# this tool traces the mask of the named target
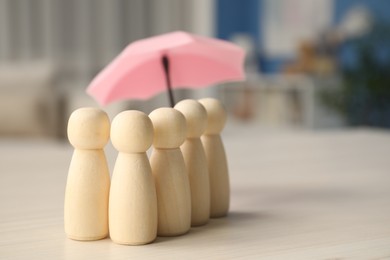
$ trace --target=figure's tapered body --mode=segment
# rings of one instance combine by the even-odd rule
[[[113,241],[119,244],[134,245],[146,244],[152,242],[157,237],[157,203],[156,190],[149,161],[146,154],[146,150],[151,146],[153,135],[153,127],[149,118],[141,112],[137,111],[124,111],[116,116],[112,123],[111,134],[112,143],[119,152],[115,165],[111,184],[109,204],[109,218],[110,236]]]
[[[184,116],[179,112],[171,108],[161,108],[154,111],[149,115],[153,123],[154,131],[154,138],[153,143],[154,149],[150,160],[153,174],[156,186],[158,207],[158,236],[175,236],[184,234],[189,231],[191,224],[191,199],[189,183],[187,171],[182,154],[179,148],[184,141],[186,134],[186,124]]]
[[[201,142],[199,138],[195,138],[191,139],[187,139],[181,147],[181,150],[187,167],[191,193],[191,203],[192,207],[191,214],[191,226],[200,226],[205,224],[209,221],[210,215],[210,185],[207,164],[205,153]]]
[[[226,155],[222,141],[220,135],[205,135],[202,137],[202,141],[207,160],[208,166],[210,186],[210,199],[211,211],[210,213],[211,217],[222,217],[227,215],[229,209],[230,199],[230,190],[229,179]]]
[[[116,161],[111,184],[110,201],[109,207],[110,211],[110,235],[112,240],[117,243],[122,244],[139,245],[151,242],[156,239],[157,225],[157,205],[156,192],[149,162],[146,153],[132,154],[120,153]]]
[[[220,101],[212,98],[205,98],[198,101],[206,108],[208,118],[207,121],[207,126],[205,132],[201,138],[207,160],[210,184],[210,217],[214,218],[226,216],[228,214],[230,201],[230,189],[229,182],[228,167],[226,155],[222,140],[221,141],[220,133],[223,129],[226,121],[226,112]]]
[[[187,177],[186,168],[182,154],[179,148],[174,149],[154,149],[151,158],[151,165],[153,169],[153,174],[155,181],[158,200],[159,221],[158,222],[158,232],[159,236],[175,236],[187,233],[190,227],[191,213],[191,202],[189,182]]]
[[[110,178],[105,156],[103,150],[82,150],[76,149],[73,154],[68,176],[65,195],[64,217],[65,225],[65,231],[69,238],[77,240],[95,240],[105,238],[108,234],[108,218],[107,214],[108,206],[108,198],[110,183]]]
[[[67,236],[72,239],[79,240],[96,240],[104,238],[108,235],[108,200],[110,184],[110,178],[105,155],[103,149],[109,138],[109,119],[105,112],[94,108],[82,108],[73,112],[69,120],[68,127],[68,139],[75,148],[70,165],[66,186],[64,208],[64,225]]]
[[[174,107],[183,114],[186,119],[187,127],[187,136],[185,141],[180,148],[182,152],[187,169],[190,184],[191,196],[191,226],[200,226],[205,224],[209,221],[210,215],[210,186],[207,163],[205,153],[200,138],[205,130],[207,122],[207,113],[205,109],[198,101],[187,99],[188,100],[183,100]]]

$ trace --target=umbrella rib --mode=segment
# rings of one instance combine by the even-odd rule
[[[165,55],[163,55],[162,60],[163,67],[164,69],[164,73],[165,75],[168,92],[170,103],[171,107],[173,108],[175,104],[175,103],[172,90],[171,82],[170,77],[170,73],[169,60],[167,56]]]

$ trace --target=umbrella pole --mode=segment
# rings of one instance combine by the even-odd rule
[[[172,89],[170,78],[169,64],[169,60],[167,56],[165,54],[162,58],[162,62],[163,64],[164,70],[167,86],[170,103],[171,107],[173,108],[175,104],[174,98],[173,94]]]

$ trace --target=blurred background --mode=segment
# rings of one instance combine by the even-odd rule
[[[319,129],[352,126],[390,127],[390,1],[380,0],[173,0],[0,0],[0,137],[39,137],[62,138],[66,137],[66,123],[71,112],[79,107],[99,105],[84,92],[91,79],[130,43],[138,39],[176,30],[182,30],[232,41],[244,48],[247,53],[246,66],[247,81],[239,83],[230,83],[198,90],[175,90],[176,100],[212,96],[220,99],[225,103],[233,121],[275,128]],[[112,117],[124,109],[138,109],[147,113],[158,107],[169,105],[167,95],[163,93],[147,101],[132,100],[115,103],[104,108]]]

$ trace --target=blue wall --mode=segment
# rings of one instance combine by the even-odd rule
[[[260,38],[261,32],[261,28],[259,28],[260,22],[260,16],[262,1],[260,0],[217,0],[217,37],[228,40],[232,37],[231,36],[238,32],[251,34],[258,43]]]

